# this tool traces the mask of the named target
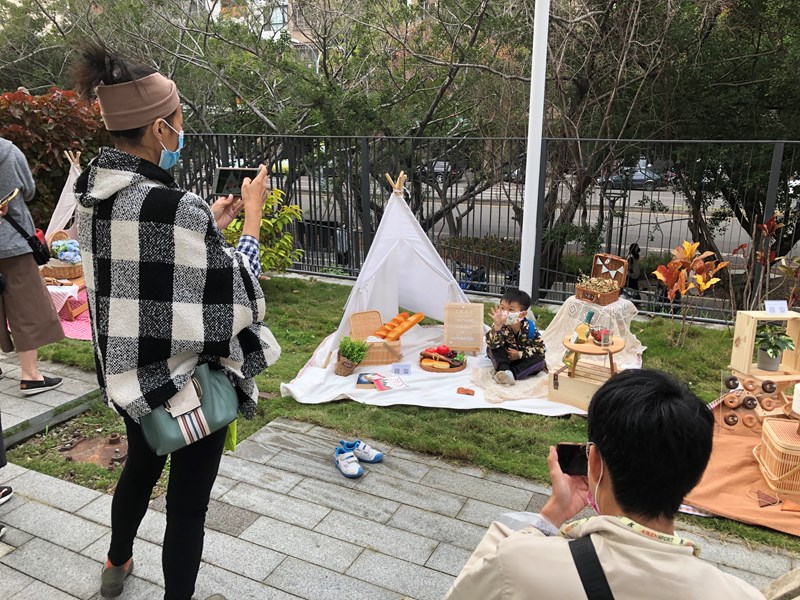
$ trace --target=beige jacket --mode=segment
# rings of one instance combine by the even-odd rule
[[[568,539],[590,535],[613,594],[616,600],[671,600],[682,599],[713,600],[764,599],[760,592],[743,581],[694,556],[692,547],[649,538],[645,533],[634,530],[615,517],[598,516],[577,523],[562,530],[565,537],[546,537],[533,527],[514,532],[498,522],[493,523],[446,596],[447,600],[580,600],[586,597],[568,546]]]

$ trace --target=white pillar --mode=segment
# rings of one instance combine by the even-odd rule
[[[531,85],[529,104],[529,120],[525,179],[524,208],[521,243],[520,278],[520,289],[532,294],[534,257],[540,246],[540,240],[536,238],[536,225],[538,216],[538,198],[540,174],[544,107],[550,0],[536,0],[535,6],[532,58]]]

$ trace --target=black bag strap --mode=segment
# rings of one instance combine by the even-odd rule
[[[586,536],[568,542],[569,548],[588,600],[615,600],[613,596],[590,536]]]
[[[20,225],[9,215],[5,215],[5,220],[15,228],[26,241],[33,237]]]

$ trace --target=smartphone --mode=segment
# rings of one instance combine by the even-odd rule
[[[16,197],[19,193],[19,189],[15,188],[13,191],[1,199],[0,200],[0,208],[4,207]]]
[[[588,472],[588,460],[586,452],[587,444],[562,442],[557,444],[556,448],[560,467],[563,472],[568,475],[581,476],[587,476]]]
[[[227,196],[231,194],[235,196],[241,196],[241,189],[244,178],[249,177],[252,181],[258,174],[260,168],[234,167],[218,167],[215,173],[213,189],[213,195],[220,196]]]

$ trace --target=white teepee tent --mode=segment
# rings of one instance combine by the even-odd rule
[[[81,171],[79,160],[80,160],[80,152],[65,151],[64,153],[70,163],[70,168],[67,180],[63,188],[58,202],[55,208],[45,234],[45,237],[49,240],[52,233],[64,229],[74,214],[77,204],[77,199],[73,190],[75,182]],[[77,226],[75,220],[67,231],[70,235],[70,239],[77,239]]]
[[[338,347],[339,340],[350,333],[349,317],[352,313],[369,310],[380,310],[383,321],[387,322],[397,314],[400,306],[410,311],[421,312],[434,319],[443,320],[445,304],[451,302],[465,303],[470,302],[416,219],[403,197],[405,175],[402,171],[396,182],[386,175],[393,189],[370,248],[348,300],[338,329],[322,343],[315,353],[319,365],[326,364],[331,355]]]

